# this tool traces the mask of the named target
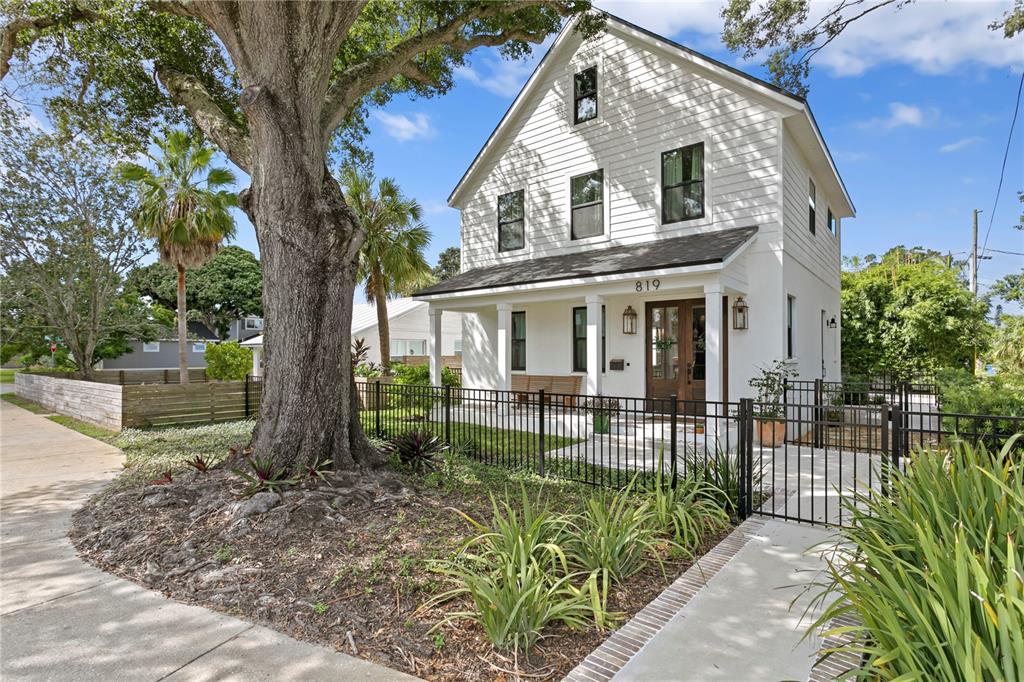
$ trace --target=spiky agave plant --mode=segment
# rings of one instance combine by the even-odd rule
[[[267,491],[273,492],[280,488],[296,484],[298,479],[288,477],[288,471],[286,467],[278,464],[270,457],[251,457],[245,461],[249,470],[237,469],[231,471],[240,477],[248,483],[242,494],[248,497],[258,492]]]
[[[447,446],[441,438],[426,430],[414,430],[402,434],[391,439],[385,444],[383,451],[385,455],[396,457],[399,463],[416,473],[420,473],[434,469],[436,465],[435,457],[446,450]]]

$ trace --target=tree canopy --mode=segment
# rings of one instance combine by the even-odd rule
[[[448,247],[441,251],[438,257],[438,262],[432,271],[434,278],[438,281],[444,281],[460,273],[461,269],[461,252],[459,247]]]

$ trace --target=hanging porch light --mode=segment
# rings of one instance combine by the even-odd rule
[[[623,325],[622,330],[624,335],[632,335],[636,334],[637,324],[637,313],[629,304],[623,313]]]
[[[743,296],[738,295],[732,307],[733,315],[733,329],[738,330],[746,330],[748,327],[748,314],[749,308]]]

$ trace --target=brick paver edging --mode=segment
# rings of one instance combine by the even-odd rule
[[[679,577],[657,597],[611,635],[563,679],[568,682],[607,682],[682,609],[687,605],[712,578],[746,545],[750,538],[763,528],[766,520],[758,518],[749,518],[742,523],[730,534]]]
[[[861,655],[855,652],[844,651],[833,653],[823,660],[818,661],[812,669],[807,682],[832,682],[852,670],[858,669],[861,664]],[[847,644],[855,640],[857,633],[848,631],[826,637],[822,643],[822,650],[828,649]],[[825,627],[826,631],[845,626],[857,626],[862,624],[858,618],[850,613],[831,620]]]

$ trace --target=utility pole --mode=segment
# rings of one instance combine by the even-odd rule
[[[970,266],[970,289],[975,299],[977,299],[978,267],[978,209],[974,209],[972,221],[972,244]]]

